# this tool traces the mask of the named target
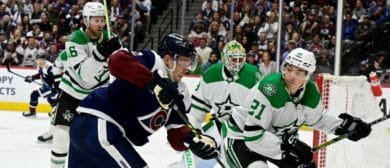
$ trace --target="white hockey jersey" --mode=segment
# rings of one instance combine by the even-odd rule
[[[92,52],[98,52],[96,48],[96,43],[104,41],[102,39],[108,40],[107,31],[103,31],[102,35],[97,42],[93,42],[86,34],[82,29],[77,30],[70,35],[68,40],[65,45],[66,56],[62,53],[60,55],[64,70],[65,71],[62,77],[61,82],[59,87],[65,92],[74,97],[80,100],[84,98],[95,89],[109,82],[109,75],[108,66],[106,61],[101,62],[95,59]]]
[[[259,80],[261,76],[257,68],[249,64],[245,64],[239,73],[239,78],[234,81],[232,77],[228,77],[224,71],[223,65],[221,63],[217,63],[209,68],[203,75],[192,96],[191,110],[189,114],[190,121],[199,129],[199,124],[203,123],[205,118],[206,113],[210,112],[214,113],[218,120],[222,122],[229,118],[233,107],[241,105],[243,103],[251,89]]]
[[[300,97],[291,97],[286,88],[280,72],[266,77],[253,88],[245,102],[242,106],[233,109],[231,121],[227,122],[228,138],[236,138],[243,139],[248,148],[262,155],[275,159],[281,159],[281,136],[286,132],[292,132],[297,131],[300,126],[304,124],[318,130],[324,131],[332,134],[338,125],[339,126],[342,120],[334,116],[323,113],[322,103],[320,94],[314,82],[310,81],[306,84],[305,89]]]

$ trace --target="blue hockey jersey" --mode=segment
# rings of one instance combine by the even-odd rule
[[[143,145],[148,142],[148,136],[152,134],[163,126],[170,128],[176,128],[185,124],[178,114],[171,109],[169,110],[164,110],[160,108],[160,105],[155,96],[148,89],[139,87],[134,84],[122,79],[117,79],[107,87],[99,88],[93,92],[82,101],[77,109],[78,113],[86,113],[103,119],[116,125],[134,145]],[[158,70],[161,76],[167,76],[167,72],[159,55],[153,51],[149,50],[148,51],[134,52],[131,53],[146,67],[152,71]],[[186,85],[182,82],[178,82],[179,92],[184,95],[184,100],[186,109],[189,109],[190,104],[189,93]]]

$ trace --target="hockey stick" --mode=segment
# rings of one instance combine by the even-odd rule
[[[176,111],[178,115],[179,115],[181,119],[182,118],[186,125],[194,132],[196,136],[199,136],[198,133],[195,128],[189,121],[187,118],[178,107],[175,103],[173,106],[174,111]],[[217,150],[217,157],[215,157],[216,160],[222,168],[226,168],[225,164],[221,161],[220,156],[220,154]]]
[[[7,64],[6,65],[8,72],[22,78],[26,78],[26,77],[22,75],[12,71],[11,72],[10,65],[9,63]],[[34,81],[32,81],[32,82],[41,86],[42,86],[42,84],[38,82]]]
[[[103,0],[104,7],[105,9],[104,8],[105,12],[105,19],[107,30],[108,39],[112,38],[111,37],[110,23],[108,11],[107,0]]]
[[[339,141],[349,137],[349,134],[345,134],[338,136],[324,143],[317,146],[312,149],[313,152],[317,152],[322,149],[326,147]],[[388,114],[384,116],[369,123],[370,126],[374,125],[390,118],[390,114]]]

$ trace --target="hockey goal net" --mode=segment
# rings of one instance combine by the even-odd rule
[[[317,76],[316,83],[322,95],[322,99],[324,108],[324,112],[337,116],[341,113],[348,113],[354,116],[359,117],[366,122],[370,122],[383,116],[380,110],[377,102],[371,91],[370,86],[365,76],[335,76],[327,74],[321,74]],[[373,168],[389,166],[389,161],[384,161],[390,152],[388,144],[389,138],[385,130],[378,129],[375,125],[369,137],[359,141],[355,142],[346,139],[338,142],[316,152],[314,156],[318,168]],[[314,131],[313,140],[313,146],[317,146],[335,137],[333,134],[326,134],[322,132]]]

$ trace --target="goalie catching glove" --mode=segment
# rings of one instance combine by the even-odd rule
[[[313,154],[312,149],[310,146],[303,142],[298,139],[296,134],[289,134],[287,133],[283,135],[282,140],[281,149],[283,150],[282,157],[282,161],[286,166],[287,167],[300,167],[311,168],[315,168],[315,164],[313,161]]]
[[[215,140],[211,137],[207,135],[203,134],[199,132],[196,135],[194,132],[190,132],[188,136],[184,139],[184,143],[186,147],[190,149],[194,154],[203,159],[211,159],[217,157],[216,144]]]
[[[343,119],[343,121],[340,125],[335,131],[335,134],[338,135],[348,134],[349,135],[348,138],[349,139],[353,141],[357,141],[361,139],[362,138],[366,137],[370,134],[371,130],[371,126],[367,123],[361,120],[360,118],[354,117],[346,113],[343,113],[339,115],[339,118]]]

